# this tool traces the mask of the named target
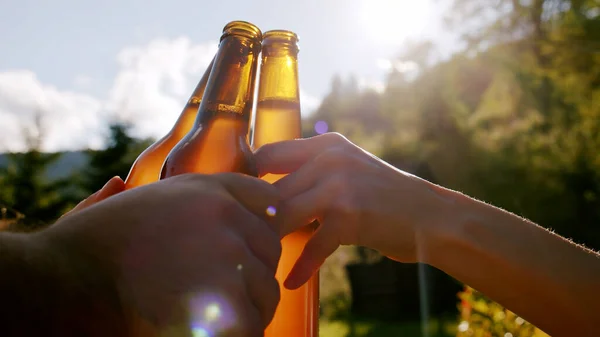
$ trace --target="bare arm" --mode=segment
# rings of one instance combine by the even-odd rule
[[[358,245],[372,248],[397,261],[408,263],[421,262],[428,263],[480,291],[555,337],[598,336],[595,319],[600,316],[600,256],[522,218],[454,191],[443,188],[393,167],[356,146],[339,134],[330,133],[306,139],[280,142],[264,146],[255,153],[262,173],[290,174],[275,184],[280,191],[283,206],[278,211],[282,235],[293,232],[316,218],[320,220],[320,228],[311,238],[285,283],[286,288],[294,289],[302,285],[323,262],[340,245]]]
[[[443,212],[437,225],[431,226],[423,236],[422,254],[425,261],[478,290],[553,336],[591,336],[600,333],[595,327],[600,310],[600,256],[518,216],[455,192],[450,192],[449,199],[453,200]]]

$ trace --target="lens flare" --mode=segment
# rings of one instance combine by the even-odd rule
[[[238,317],[231,304],[226,297],[215,291],[207,291],[202,293],[196,293],[190,296],[189,304],[191,319],[191,329],[193,337],[214,337],[219,335],[222,331],[226,331],[236,327],[238,323]]]
[[[276,208],[273,206],[268,206],[266,210],[266,213],[267,215],[272,217],[276,215]]]
[[[209,333],[208,331],[203,328],[199,327],[193,327],[192,330],[192,336],[195,337],[212,337]]]
[[[324,121],[317,121],[315,124],[314,128],[316,133],[318,134],[322,134],[327,132],[328,130],[328,124]]]
[[[205,317],[206,321],[211,322],[217,320],[221,315],[221,310],[218,304],[216,303],[211,303],[206,307],[205,312]]]

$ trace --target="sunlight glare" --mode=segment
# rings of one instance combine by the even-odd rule
[[[408,37],[418,35],[427,25],[427,20],[430,9],[430,1],[421,0],[417,1],[405,0],[362,0],[360,10],[361,24],[369,38],[377,43],[399,45]]]
[[[205,319],[209,322],[211,322],[217,320],[221,315],[221,310],[218,304],[214,303],[211,303],[206,307],[205,312]]]
[[[206,329],[199,327],[195,327],[192,329],[192,333],[193,337],[210,337],[210,335]]]

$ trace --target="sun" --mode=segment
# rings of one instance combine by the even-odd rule
[[[429,23],[427,22],[431,9],[430,0],[362,0],[360,3],[360,11],[361,25],[365,33],[369,39],[378,44],[399,45],[407,38],[420,35],[427,27]]]

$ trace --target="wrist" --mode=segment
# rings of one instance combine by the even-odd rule
[[[466,239],[462,233],[462,229],[470,217],[473,217],[474,207],[472,199],[460,193],[435,185],[431,184],[431,190],[434,195],[434,200],[435,207],[427,212],[427,219],[419,228],[417,232],[417,241],[418,247],[417,256],[418,262],[425,263],[443,271],[447,271],[447,262],[455,259],[453,255],[464,248]]]

